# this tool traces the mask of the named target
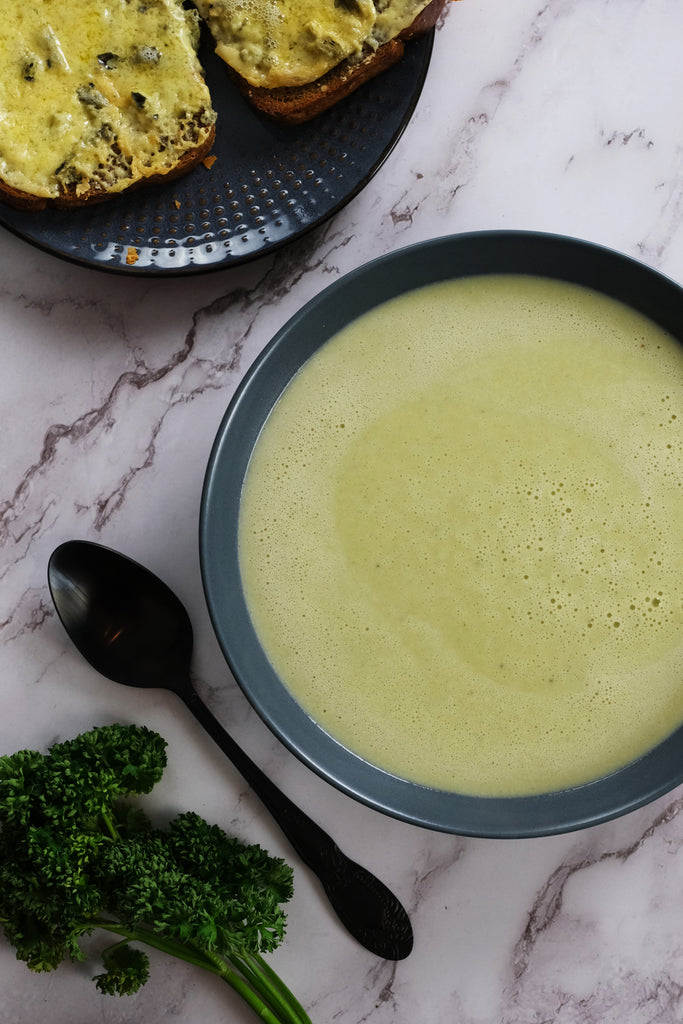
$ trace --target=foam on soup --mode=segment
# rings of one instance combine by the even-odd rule
[[[519,795],[562,788],[602,776],[645,753],[683,721],[683,535],[679,517],[683,492],[683,346],[640,314],[591,290],[542,278],[494,275],[455,280],[416,290],[370,311],[322,346],[290,383],[264,426],[247,472],[239,522],[240,565],[250,615],[273,668],[305,710],[345,746],[392,774],[434,787],[481,795]]]

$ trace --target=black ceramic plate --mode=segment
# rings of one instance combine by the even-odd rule
[[[238,94],[205,31],[200,54],[219,120],[214,151],[217,159],[209,170],[203,164],[176,182],[122,194],[109,202],[78,210],[31,213],[17,211],[0,202],[0,223],[21,238],[55,255],[92,267],[134,275],[168,276],[226,268],[263,256],[319,225],[349,202],[372,178],[398,141],[415,108],[429,67],[434,31],[408,45],[403,60],[327,112],[303,126],[284,127],[258,116]],[[128,247],[135,247],[138,257],[133,266],[126,263]]]
[[[338,788],[374,808],[414,824],[449,832],[498,838],[546,835],[585,827],[630,811],[683,783],[683,727],[643,758],[600,780],[558,792],[520,798],[479,798],[427,788],[387,774],[343,747],[305,713],[281,683],[260,646],[241,590],[237,543],[237,525],[242,485],[254,444],[276,400],[299,368],[322,344],[357,317],[377,305],[411,289],[444,280],[485,273],[525,273],[556,278],[594,288],[642,312],[683,342],[683,289],[660,274],[621,254],[572,238],[524,232],[487,232],[446,237],[412,246],[371,262],[336,282],[312,300],[283,327],[251,367],[229,407],[217,435],[208,466],[201,506],[200,553],[205,594],[218,639],[234,674],[250,702],[276,735],[307,765]]]

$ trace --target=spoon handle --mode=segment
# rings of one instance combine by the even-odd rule
[[[176,690],[192,713],[243,776],[270,812],[300,857],[319,878],[334,910],[349,932],[367,949],[386,960],[401,960],[408,956],[413,946],[412,927],[406,911],[391,891],[378,879],[366,869],[348,858],[330,837],[282,792],[245,753],[217,720],[192,687]]]

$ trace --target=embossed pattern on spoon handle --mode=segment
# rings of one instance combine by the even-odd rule
[[[239,771],[270,812],[300,857],[319,878],[331,904],[344,926],[366,948],[384,959],[401,960],[408,956],[413,946],[412,926],[403,906],[390,890],[368,870],[348,858],[325,831],[313,821],[278,788],[246,754],[218,721],[189,684],[172,687],[196,718]]]

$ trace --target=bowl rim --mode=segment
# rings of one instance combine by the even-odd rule
[[[431,788],[394,776],[359,757],[324,730],[292,697],[271,666],[255,634],[240,582],[237,539],[237,523],[242,484],[253,448],[275,400],[311,354],[349,322],[387,299],[437,281],[475,275],[510,273],[550,277],[584,285],[620,301],[649,317],[683,343],[683,288],[658,271],[614,249],[567,235],[522,230],[495,230],[450,234],[417,242],[375,258],[337,279],[303,305],[277,332],[251,364],[230,400],[212,445],[201,494],[199,522],[200,572],[210,619],[226,661],[242,691],[265,724],[298,759],[339,790],[375,810],[417,826],[448,833],[489,838],[525,838],[564,833],[598,824],[639,808],[683,783],[683,725],[642,757],[597,780],[558,791],[514,797],[481,797]]]

